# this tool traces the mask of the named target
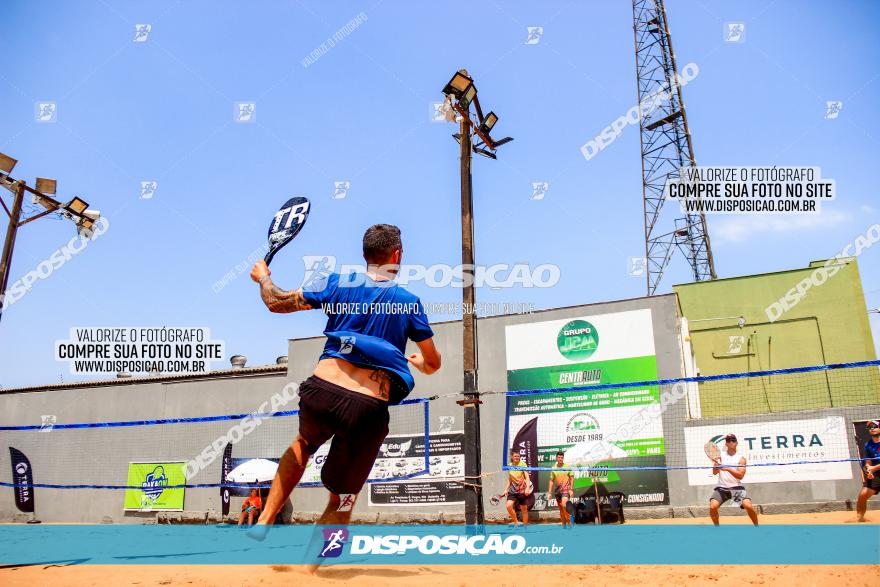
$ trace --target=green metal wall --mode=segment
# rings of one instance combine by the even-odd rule
[[[768,317],[767,308],[824,265],[826,261],[816,261],[803,269],[678,285],[674,286],[682,316],[687,317],[694,356],[700,375],[726,374],[877,359],[856,259],[835,262],[837,272],[824,280],[818,275],[819,286],[812,284],[797,304],[785,311],[779,306]],[[877,369],[869,368],[702,383],[700,389],[702,417],[874,404],[880,403],[880,376]],[[741,328],[737,322],[740,315],[746,320]]]

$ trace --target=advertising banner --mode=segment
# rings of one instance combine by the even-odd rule
[[[221,466],[221,475],[220,482],[225,484],[227,475],[233,470],[232,459],[232,443],[227,443],[227,444],[224,450]],[[225,516],[229,513],[230,500],[231,492],[229,487],[221,487],[221,505],[222,515]]]
[[[28,458],[21,451],[9,446],[11,461],[13,483],[17,485],[33,485],[33,480],[32,467]],[[31,513],[35,512],[35,499],[34,488],[32,487],[13,487],[16,507],[22,512]]]
[[[414,506],[429,504],[460,505],[464,503],[464,489],[461,483],[464,479],[464,433],[459,431],[430,434],[429,439],[429,471],[410,480],[404,481],[381,482],[381,480],[425,471],[425,456],[424,435],[397,435],[387,437],[381,448],[369,478],[377,481],[369,484],[369,505]]]
[[[660,391],[657,385],[615,389],[590,389],[596,385],[657,380],[657,369],[651,309],[637,310],[526,324],[508,325],[505,332],[508,390],[512,391],[579,388],[575,391],[510,396],[508,403],[508,443],[536,416],[537,460],[529,466],[551,467],[555,462],[555,453],[580,443],[599,442],[611,434],[615,435],[614,444],[627,453],[627,457],[593,464],[598,471],[577,473],[575,477],[575,496],[592,491],[594,481],[600,484],[600,493],[621,491],[629,504],[665,504],[669,502],[666,472],[661,470],[611,472],[607,467],[662,467],[666,464],[662,416],[644,418],[642,424],[635,428],[629,424],[638,420],[646,406],[660,405]],[[538,476],[535,510],[556,505],[544,498],[550,474],[542,470]]]
[[[721,451],[725,450],[724,436],[729,433],[736,434],[738,441],[738,452],[747,459],[747,464],[758,465],[769,463],[802,462],[808,463],[776,466],[757,466],[748,468],[743,484],[795,481],[852,479],[852,463],[847,461],[818,463],[810,462],[850,458],[845,422],[843,417],[832,416],[824,418],[729,424],[691,427],[684,429],[688,467],[706,467],[712,465],[704,451],[705,443],[711,441],[717,443]],[[689,484],[693,486],[716,484],[716,478],[709,469],[688,469]]]
[[[140,486],[142,489],[126,489],[124,497],[124,511],[183,511],[185,487],[168,489],[167,486],[182,485],[186,484],[185,468],[186,462],[175,462],[151,463],[137,462],[129,463],[127,481],[126,486]]]

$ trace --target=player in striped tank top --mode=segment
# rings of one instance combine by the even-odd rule
[[[522,517],[522,524],[528,525],[528,497],[532,490],[530,486],[529,472],[524,470],[509,470],[508,484],[506,491],[507,496],[506,507],[511,519],[510,525],[517,525],[518,523],[515,506],[519,507]],[[520,467],[527,467],[528,465],[521,457],[518,451],[512,450],[510,454],[511,466]]]
[[[568,502],[573,496],[573,472],[570,470],[562,470],[558,471],[551,471],[548,489],[548,496],[554,496],[559,509],[561,522],[563,526],[571,524],[570,516],[567,510],[566,506]],[[564,453],[560,450],[556,455],[556,468],[567,468],[570,466],[564,463]],[[557,487],[554,495],[554,485]]]

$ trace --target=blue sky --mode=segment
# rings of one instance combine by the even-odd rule
[[[332,254],[342,262],[359,263],[362,230],[378,221],[400,225],[405,239],[405,262],[427,264],[460,262],[457,146],[450,137],[455,125],[430,122],[431,106],[454,71],[465,66],[476,80],[483,106],[500,115],[496,135],[516,137],[494,160],[474,160],[476,251],[478,263],[555,263],[561,268],[561,282],[551,289],[479,290],[478,301],[525,303],[547,308],[645,295],[644,280],[627,275],[628,260],[644,251],[639,134],[634,126],[589,162],[578,149],[636,102],[631,2],[473,2],[462,17],[448,5],[410,2],[59,2],[6,0],[0,48],[0,150],[19,159],[16,177],[57,177],[61,197],[81,196],[110,220],[110,229],[5,312],[0,325],[0,383],[5,387],[75,380],[54,357],[54,342],[76,326],[208,326],[232,353],[247,354],[250,364],[267,364],[287,351],[287,338],[320,334],[324,318],[318,311],[278,317],[265,311],[248,276],[242,274],[215,293],[213,285],[263,244],[270,215],[291,195],[306,195],[314,204],[306,229],[273,262],[274,279],[282,286],[296,287],[302,275],[301,255]],[[815,165],[837,182],[838,198],[817,217],[709,217],[717,271],[723,277],[795,268],[833,255],[880,218],[876,173],[880,131],[876,109],[880,99],[880,42],[872,25],[880,20],[880,3],[797,1],[719,3],[693,0],[668,0],[667,9],[678,63],[698,63],[700,74],[684,90],[697,162],[704,165]],[[19,231],[10,283],[20,278],[74,236],[69,221],[40,220]],[[858,259],[868,306],[880,307],[880,249],[869,249]],[[300,61],[361,12],[367,19],[307,68]],[[459,302],[460,289],[411,287],[426,302]],[[232,120],[236,102],[256,103],[256,122],[245,125]],[[38,101],[57,103],[57,122],[37,123],[33,108]],[[746,22],[745,43],[724,43],[725,22]],[[660,290],[689,278],[681,258],[676,258]],[[331,200],[335,180],[352,182],[347,199]],[[532,181],[551,184],[544,200],[531,200]],[[838,119],[824,119],[827,100],[844,102]],[[545,27],[539,44],[525,45],[528,26]],[[136,23],[153,26],[146,42],[133,43]],[[141,181],[159,182],[153,198],[139,198]]]

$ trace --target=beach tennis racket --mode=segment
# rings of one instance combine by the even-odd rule
[[[268,266],[275,254],[289,242],[299,234],[306,222],[310,208],[310,202],[306,197],[296,196],[287,201],[274,216],[270,224],[268,232],[268,238],[269,250],[263,259]]]
[[[506,495],[506,493],[502,493],[495,495],[491,496],[490,501],[491,505],[496,506],[497,506]]]
[[[720,458],[720,451],[717,444],[714,442],[710,441],[704,444],[704,450],[708,458],[714,462],[717,462]]]

